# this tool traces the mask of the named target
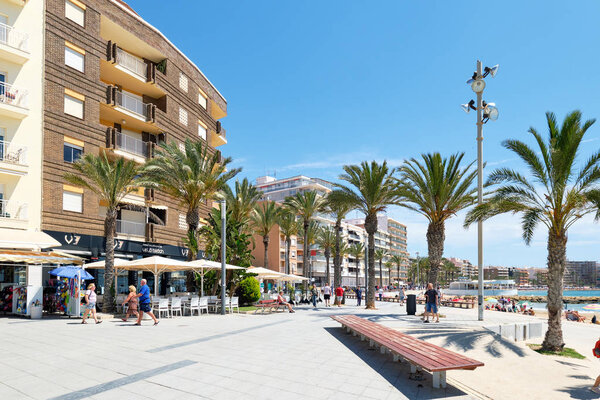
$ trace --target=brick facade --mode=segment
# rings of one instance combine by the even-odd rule
[[[212,101],[226,112],[226,102],[201,73],[158,33],[110,0],[81,0],[86,6],[84,28],[65,17],[65,0],[46,0],[44,129],[42,229],[103,236],[103,218],[99,214],[99,202],[96,196],[86,190],[83,196],[83,213],[62,211],[62,197],[65,172],[72,170],[71,165],[63,161],[63,147],[64,135],[84,142],[84,153],[98,154],[106,145],[106,126],[100,123],[101,107],[106,107],[108,83],[101,81],[101,61],[107,59],[108,40],[101,37],[101,18],[106,18],[143,40],[166,57],[166,74],[156,70],[155,84],[167,94],[162,99],[150,99],[146,95],[143,101],[157,104],[155,126],[161,131],[166,133],[167,141],[181,142],[188,138],[199,141],[197,121],[202,121],[208,128],[208,132],[216,130],[217,122],[211,115]],[[168,207],[166,226],[154,226],[154,242],[179,246],[186,231],[179,229],[179,214],[185,212],[176,201],[165,194],[155,191],[155,203]],[[64,95],[65,87],[85,96],[84,119],[64,114]],[[83,73],[64,65],[65,40],[85,50],[85,67]],[[188,127],[179,123],[179,109],[180,105],[188,111]],[[179,73],[184,72],[188,80],[188,93],[179,88]],[[198,102],[199,88],[208,95],[209,101],[205,110]],[[205,217],[209,207],[203,207],[200,214]],[[209,147],[210,152],[217,151]]]

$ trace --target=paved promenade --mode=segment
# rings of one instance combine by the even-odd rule
[[[318,399],[359,399],[504,398],[511,393],[531,393],[527,398],[548,398],[548,391],[537,392],[513,385],[512,389],[500,385],[515,375],[527,376],[529,364],[538,365],[549,359],[531,351],[522,345],[500,340],[483,330],[475,319],[477,310],[442,309],[447,315],[440,324],[423,324],[418,317],[407,317],[403,307],[393,303],[378,303],[379,310],[370,312],[354,306],[314,310],[301,306],[295,314],[279,313],[268,315],[216,315],[163,319],[156,328],[149,322],[139,328],[115,319],[98,324],[81,325],[78,320],[58,319],[30,320],[0,317],[0,399],[225,399],[240,398],[269,399],[297,398]],[[449,371],[447,389],[432,389],[430,374],[421,382],[408,379],[409,368],[376,351],[369,350],[367,344],[344,332],[329,316],[335,313],[355,313],[464,353],[485,362],[486,366],[475,371]],[[557,381],[557,385],[572,385],[561,394],[563,398],[589,398],[587,388],[590,377],[590,361],[573,362],[571,366],[560,364],[556,375],[580,375],[568,382]],[[506,313],[486,313],[487,323],[506,320]],[[574,334],[573,340],[584,340],[591,332],[581,337]],[[591,347],[588,343],[582,343],[581,348]],[[505,368],[517,369],[517,374]],[[571,330],[566,327],[566,337]]]

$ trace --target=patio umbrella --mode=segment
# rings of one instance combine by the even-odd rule
[[[203,289],[203,284],[205,271],[212,270],[221,270],[222,266],[220,262],[203,259],[199,260],[195,260],[186,263],[196,269],[200,270],[201,282],[201,296],[205,295],[204,294]],[[226,264],[226,270],[241,270],[246,268],[237,266],[229,264]]]
[[[58,277],[62,277],[72,279],[79,277],[82,280],[92,280],[95,278],[86,271],[78,267],[72,266],[62,266],[57,268],[56,268],[49,272],[49,274],[54,275]]]
[[[154,277],[154,295],[158,295],[158,276],[160,273],[167,272],[182,271],[195,269],[189,263],[173,259],[171,259],[159,256],[151,256],[144,258],[130,261],[123,265],[123,269],[141,271],[147,271],[153,273]]]
[[[124,268],[130,261],[125,259],[119,258],[114,258],[114,264],[113,262],[114,270],[114,287],[117,289],[118,275],[125,270]],[[100,260],[98,261],[84,264],[82,267],[85,269],[105,269],[105,260]]]
[[[486,302],[494,304],[498,303],[498,300],[494,298],[488,298],[487,297]]]
[[[600,311],[600,304],[590,304],[583,307],[583,310],[590,311]]]

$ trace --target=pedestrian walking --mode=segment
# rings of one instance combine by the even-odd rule
[[[379,296],[379,300],[382,301],[383,297],[383,294],[384,292],[382,287],[379,287],[378,292]]]
[[[139,299],[139,309],[137,322],[134,324],[140,327],[144,312],[148,314],[153,320],[155,327],[159,322],[154,315],[151,309],[151,301],[149,288],[148,288],[146,279],[141,279],[141,286],[138,294],[136,295]]]
[[[314,308],[317,308],[318,290],[315,284],[313,284],[311,290],[311,298],[313,305]]]
[[[126,322],[130,315],[134,315],[137,319],[138,315],[138,299],[135,286],[131,285],[129,287],[129,293],[127,298],[123,301],[122,306],[125,306],[127,303],[127,311],[125,316],[122,321]]]
[[[341,307],[342,297],[343,299],[344,293],[344,289],[340,286],[339,286],[335,289],[336,299],[336,305],[337,303],[338,307]]]
[[[406,298],[405,290],[402,286],[402,288],[400,288],[400,305],[403,305],[404,303],[405,298]]]
[[[356,290],[357,306],[361,306],[362,296],[362,289],[359,287],[357,287]]]
[[[326,307],[330,307],[331,306],[330,302],[331,292],[332,290],[328,283],[326,283],[322,290],[325,304]]]
[[[433,283],[428,283],[427,290],[425,294],[426,300],[426,311],[424,315],[425,321],[424,319],[425,324],[429,322],[429,314],[433,315],[431,319],[436,318],[435,322],[439,323],[439,317],[438,310],[439,300],[438,293],[433,287]]]
[[[600,394],[600,376],[598,376],[595,381],[594,385],[590,388],[590,390],[598,394]],[[600,340],[598,340],[595,345],[594,349],[593,350],[593,354],[596,358],[600,358]]]
[[[97,318],[96,311],[96,304],[97,296],[95,292],[95,284],[91,282],[88,286],[84,296],[85,302],[85,310],[82,317],[82,324],[87,324],[86,319],[90,312],[96,324],[103,322]]]

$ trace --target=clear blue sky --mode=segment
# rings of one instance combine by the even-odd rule
[[[458,107],[475,96],[465,82],[474,71],[477,57],[486,65],[501,64],[496,79],[488,79],[484,99],[497,104],[501,117],[484,128],[484,159],[489,163],[486,172],[499,165],[523,168],[501,144],[507,137],[531,141],[526,131],[530,125],[544,131],[544,111],[555,111],[561,121],[566,112],[579,108],[586,118],[600,117],[600,90],[598,39],[600,35],[600,3],[592,1],[567,2],[547,1],[458,2],[440,1],[416,2],[384,1],[181,1],[129,0],[129,4],[145,19],[158,28],[197,64],[228,101],[228,117],[223,120],[229,143],[221,148],[251,180],[274,170],[280,178],[301,174],[335,180],[343,164],[385,159],[397,166],[403,159],[438,150],[446,155],[463,150],[470,161],[476,158],[474,114],[466,114]],[[485,224],[485,265],[545,266],[545,232],[540,229],[530,247],[523,245],[517,219],[503,216]],[[568,258],[599,260],[600,228],[589,218],[569,233]],[[448,223],[445,256],[467,258],[476,263],[476,229],[462,230],[462,214]],[[415,214],[393,208],[389,213],[408,224],[410,253],[427,254],[425,219]],[[600,147],[600,122],[588,132],[585,155]]]

